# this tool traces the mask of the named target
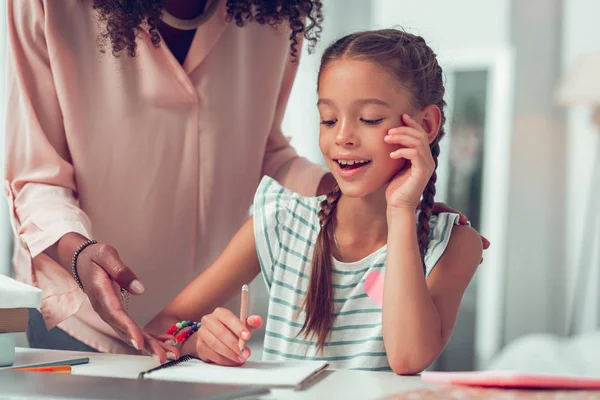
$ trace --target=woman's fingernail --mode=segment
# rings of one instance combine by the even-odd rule
[[[141,294],[144,293],[145,289],[143,285],[138,279],[134,279],[130,284],[129,287],[131,290],[137,294]]]
[[[167,359],[171,360],[175,360],[176,359],[176,355],[175,354],[171,352],[168,352],[166,353]]]
[[[140,346],[139,348],[137,341],[133,339],[131,341],[132,346],[137,350],[140,350]]]
[[[245,331],[243,331],[242,334],[242,338],[244,339],[248,339],[250,336],[249,332]]]

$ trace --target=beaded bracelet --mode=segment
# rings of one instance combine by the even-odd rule
[[[84,249],[91,245],[99,243],[97,240],[88,240],[80,245],[73,254],[72,261],[71,265],[72,275],[75,281],[81,290],[85,292],[84,288],[80,279],[77,269],[77,261],[80,254]],[[129,293],[125,289],[121,288],[120,291],[122,300],[124,305],[125,311],[128,311],[129,299]]]
[[[95,240],[87,240],[87,241],[80,245],[73,254],[71,266],[72,271],[72,275],[79,287],[82,291],[85,291],[79,277],[77,270],[77,260],[80,253],[86,248],[91,245],[99,243]]]
[[[167,335],[175,335],[175,344],[180,343],[186,340],[201,327],[201,322],[189,321],[185,320],[177,323],[167,330]],[[179,333],[176,335],[177,331]]]

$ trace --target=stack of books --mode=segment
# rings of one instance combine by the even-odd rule
[[[28,324],[29,314],[29,308],[40,308],[41,304],[41,290],[14,280],[4,275],[0,275],[0,367],[13,365],[15,356],[15,342],[14,333],[26,332]]]

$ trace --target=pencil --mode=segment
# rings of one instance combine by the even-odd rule
[[[31,372],[42,372],[63,373],[70,374],[71,372],[71,366],[67,365],[63,365],[65,366],[56,366],[40,367],[20,368],[16,368],[12,370],[14,371]]]
[[[244,284],[242,288],[241,296],[240,315],[240,319],[243,324],[246,325],[247,314],[248,298],[248,294],[249,288],[247,284]],[[245,342],[244,340],[240,338],[239,341],[239,348],[242,352],[245,346]]]

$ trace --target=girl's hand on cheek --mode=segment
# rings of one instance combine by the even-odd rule
[[[403,208],[415,211],[418,206],[422,194],[429,180],[435,169],[435,163],[429,145],[428,135],[418,123],[407,114],[402,114],[402,120],[407,126],[391,129],[384,138],[386,143],[403,146],[389,155],[393,159],[406,158],[407,165],[400,170],[392,179],[386,190],[386,198],[388,207]]]

